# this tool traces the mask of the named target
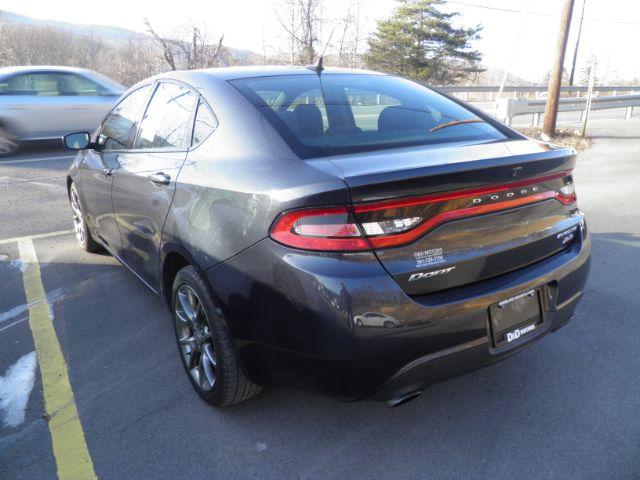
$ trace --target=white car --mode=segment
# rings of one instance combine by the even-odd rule
[[[122,85],[107,77],[94,71],[78,68],[51,66],[31,66],[27,67],[8,67],[0,68],[0,155],[12,154],[19,146],[20,142],[27,140],[42,140],[59,138],[71,132],[95,130],[106,115],[112,108],[125,89]]]
[[[362,327],[375,327],[394,328],[402,324],[395,318],[391,316],[382,313],[370,312],[365,313],[354,317],[354,321],[357,326]]]

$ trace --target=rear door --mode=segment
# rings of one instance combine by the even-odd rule
[[[57,83],[60,106],[60,117],[57,123],[60,133],[64,134],[76,131],[94,131],[104,117],[112,108],[118,97],[96,82],[81,75],[73,73],[64,72],[55,75]]]
[[[112,195],[114,212],[123,242],[123,259],[150,287],[158,289],[157,273],[159,257],[158,252],[162,231],[175,191],[175,182],[186,155],[191,139],[193,121],[198,95],[186,85],[168,81],[162,81],[157,84],[138,127],[133,150],[120,155],[118,168],[114,173]]]

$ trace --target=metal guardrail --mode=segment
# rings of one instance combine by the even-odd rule
[[[514,116],[522,115],[533,114],[532,126],[539,124],[540,115],[545,112],[546,104],[546,99],[533,99],[535,100],[509,98],[500,100],[497,107],[496,116],[510,125]],[[591,110],[617,109],[624,108],[626,109],[625,119],[630,119],[633,114],[633,109],[640,106],[640,94],[633,95],[623,95],[592,97]],[[587,100],[584,96],[579,98],[561,98],[559,102],[559,111],[581,111],[583,116],[586,112]]]
[[[500,90],[500,86],[464,86],[447,86],[437,87],[438,89],[448,93],[496,93]],[[526,93],[547,92],[547,86],[543,85],[538,85],[534,86],[505,86],[503,92],[519,92]],[[595,86],[593,91],[600,92],[640,92],[640,86],[608,86]],[[562,86],[560,92],[568,92],[587,93],[588,87],[584,86]]]

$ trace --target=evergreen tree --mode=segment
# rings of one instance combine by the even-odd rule
[[[417,81],[440,85],[460,82],[472,74],[483,71],[479,65],[481,53],[471,48],[471,41],[478,39],[481,26],[466,28],[455,28],[452,24],[452,19],[459,13],[443,13],[437,7],[443,4],[445,0],[399,0],[400,4],[390,18],[378,22],[377,30],[369,39],[369,49],[365,58],[369,68],[400,75]]]

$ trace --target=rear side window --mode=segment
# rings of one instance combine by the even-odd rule
[[[218,124],[217,119],[208,105],[202,98],[199,99],[194,125],[191,145],[194,147],[201,143],[217,128]]]
[[[92,80],[82,76],[73,74],[67,74],[63,79],[62,85],[64,86],[64,91],[67,95],[78,96],[94,96],[107,94],[109,93],[106,88]]]
[[[135,148],[140,149],[175,148],[186,148],[188,138],[191,132],[191,121],[195,102],[196,94],[186,87],[177,84],[166,82],[162,82],[158,84],[140,124],[139,135]]]
[[[103,150],[117,150],[126,149],[131,131],[145,102],[151,87],[146,85],[128,94],[112,111],[103,122],[99,137],[99,141],[103,146]]]
[[[354,74],[328,74],[320,76],[302,74],[240,79],[230,82],[257,107],[297,154],[303,158],[427,144],[461,142],[475,143],[506,139],[505,135],[459,104],[423,86],[402,78],[380,75]]]

